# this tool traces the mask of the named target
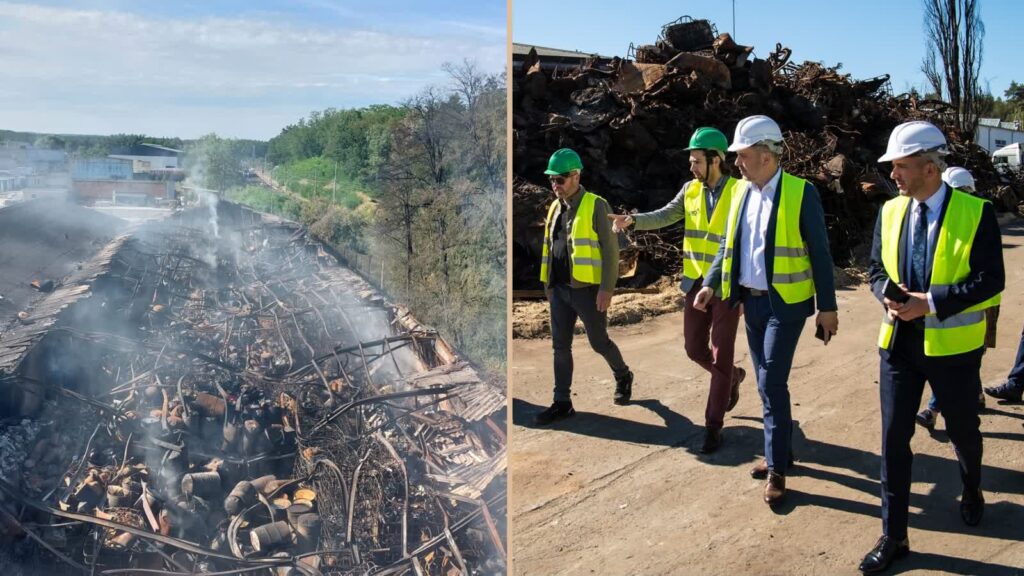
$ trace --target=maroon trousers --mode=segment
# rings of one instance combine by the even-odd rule
[[[711,374],[711,381],[705,416],[706,428],[711,429],[723,428],[724,416],[729,402],[733,380],[733,365],[735,340],[740,314],[739,308],[730,308],[728,304],[716,296],[712,297],[705,311],[696,310],[693,305],[702,283],[696,282],[685,298],[684,313],[684,345],[687,356]]]

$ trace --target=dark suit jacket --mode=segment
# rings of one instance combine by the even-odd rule
[[[820,196],[812,184],[808,181],[804,190],[800,214],[800,230],[810,258],[817,301],[817,309],[823,311],[837,311],[833,266]],[[793,304],[786,304],[772,285],[775,247],[774,243],[782,181],[781,175],[766,230],[767,236],[765,259],[770,301],[774,315],[783,322],[801,320],[815,313],[815,297]],[[745,194],[739,213],[732,261],[730,305],[735,307],[741,300],[739,285],[740,262],[739,258],[742,229],[741,221],[750,195]],[[719,249],[703,284],[716,290],[720,287],[725,246],[724,236]]]
[[[929,289],[936,308],[936,316],[940,321],[993,297],[1004,289],[1005,279],[1002,251],[1001,233],[993,206],[986,202],[970,254],[970,275],[959,283],[948,286],[939,286]],[[882,264],[881,249],[881,236],[882,216],[880,208],[876,221],[870,263],[868,270],[872,291],[879,302],[883,302],[883,288],[888,276]],[[908,207],[901,228],[899,242],[899,261],[901,280],[907,285],[907,234],[912,210]],[[948,206],[953,192],[947,187],[938,222],[940,227],[946,216]],[[893,338],[894,340],[904,321],[897,321]],[[927,283],[930,284],[931,267],[927,272]],[[934,255],[935,245],[928,247]]]

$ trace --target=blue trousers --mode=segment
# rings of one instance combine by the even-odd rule
[[[768,468],[783,473],[791,456],[792,432],[792,420],[788,380],[796,347],[807,318],[782,323],[773,313],[769,297],[747,295],[743,298],[745,323],[749,349],[757,379],[758,390],[763,404],[764,452]]]
[[[942,408],[949,436],[959,462],[962,482],[966,489],[978,489],[980,485],[982,454],[982,440],[975,383],[978,379],[983,349],[948,357],[925,357],[922,331],[907,323],[900,322],[890,350],[880,350],[880,393],[882,436],[881,488],[883,533],[895,539],[903,539],[907,534],[909,500],[913,454],[909,445],[916,429],[914,417],[919,406],[925,381],[930,384]]]
[[[1012,383],[1016,389],[1024,389],[1024,332],[1022,335],[1018,348],[1014,365],[1011,370],[1008,376],[1008,381]]]

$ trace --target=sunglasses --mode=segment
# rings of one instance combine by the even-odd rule
[[[562,185],[568,180],[572,173],[564,173],[559,175],[549,176],[549,181],[554,184]]]

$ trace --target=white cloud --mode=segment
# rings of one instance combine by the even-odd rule
[[[364,29],[341,29],[299,25],[254,18],[157,19],[121,11],[79,10],[0,2],[0,51],[4,80],[0,88],[0,128],[61,132],[145,132],[155,135],[194,137],[213,130],[223,135],[268,138],[314,109],[397,102],[427,85],[446,82],[440,67],[443,62],[474,58],[484,71],[499,72],[505,65],[505,41],[495,28],[448,22],[444,35],[402,35]]]

